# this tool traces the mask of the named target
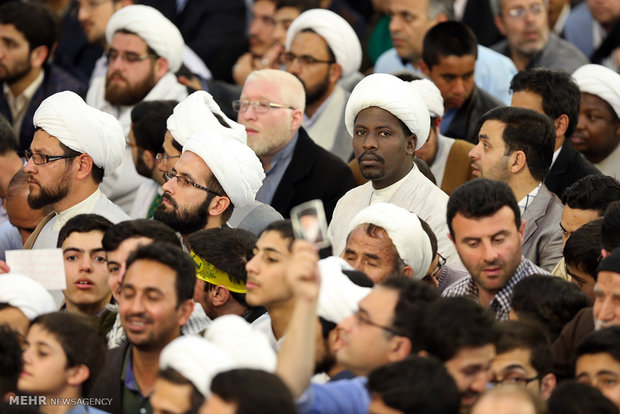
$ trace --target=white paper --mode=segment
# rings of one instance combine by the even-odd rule
[[[66,289],[66,282],[62,249],[58,248],[56,249],[40,249],[10,250],[6,251],[6,262],[9,266],[12,273],[18,273],[31,278],[42,284],[47,289]]]

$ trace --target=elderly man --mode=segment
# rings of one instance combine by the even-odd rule
[[[542,182],[551,163],[555,141],[555,127],[549,118],[532,110],[522,108],[504,107],[489,112],[480,119],[479,143],[469,154],[472,161],[472,169],[475,176],[501,181],[509,185],[517,199],[525,225],[522,255],[537,265],[550,272],[562,257],[562,247],[561,232],[557,225],[562,213],[562,203],[556,195],[550,192]]]
[[[125,137],[129,134],[131,121],[130,116],[132,107],[142,100],[170,99],[181,100],[187,96],[187,88],[179,83],[174,74],[181,67],[184,42],[179,30],[158,11],[151,7],[140,5],[131,5],[123,8],[114,13],[106,28],[106,39],[109,46],[107,53],[108,66],[106,76],[94,79],[87,94],[86,102],[90,105],[115,116],[121,123]],[[131,156],[131,149],[127,146],[121,167],[114,175],[106,179],[102,189],[111,199],[123,207],[125,211],[130,211],[138,187],[146,180],[136,172]]]
[[[491,310],[498,320],[507,320],[511,309],[511,300],[514,287],[519,281],[534,274],[549,274],[521,255],[525,222],[521,221],[520,210],[514,195],[509,186],[502,182],[481,178],[461,185],[451,196],[448,204],[447,221],[450,228],[450,236],[462,260],[471,275],[456,282],[443,292],[442,296],[467,296],[479,302],[482,306]]]
[[[454,248],[447,238],[447,227],[444,215],[448,197],[425,177],[413,163],[414,152],[424,144],[429,134],[430,117],[426,106],[413,86],[391,75],[383,74],[373,74],[362,80],[353,91],[346,107],[346,123],[349,133],[353,135],[353,148],[363,177],[371,181],[349,191],[338,201],[328,233],[335,254],[339,255],[343,250],[348,232],[348,226],[353,217],[364,208],[375,202],[388,202],[409,210],[428,223],[438,238],[438,251],[454,267],[462,268]]]
[[[305,118],[303,124],[311,138],[320,146],[336,155],[345,161],[349,160],[351,155],[350,134],[344,123],[344,111],[349,95],[337,82],[342,78],[346,78],[358,71],[361,64],[362,54],[360,42],[352,27],[341,17],[331,11],[320,9],[312,9],[303,13],[293,21],[287,32],[286,41],[286,52],[282,55],[286,70],[299,78],[304,86],[306,97]]]
[[[248,136],[248,144],[258,156],[266,173],[266,177],[256,196],[257,200],[271,205],[285,217],[289,217],[289,213],[292,207],[313,199],[321,199],[325,207],[327,221],[331,219],[332,213],[338,199],[354,186],[351,171],[344,162],[315,143],[301,125],[305,104],[303,84],[294,76],[284,71],[269,69],[254,72],[247,78],[240,100],[234,104],[239,113],[238,122],[245,126]]]
[[[60,92],[46,99],[36,111],[33,118],[34,124],[37,129],[29,149],[26,153],[27,163],[23,170],[27,173],[30,191],[28,202],[31,208],[52,207],[55,213],[45,217],[25,243],[25,248],[55,248],[60,230],[69,219],[79,214],[91,213],[100,215],[116,223],[130,218],[98,189],[105,173],[112,173],[121,163],[125,146],[122,129],[117,120],[110,115],[88,106],[79,96],[71,92]]]
[[[571,144],[602,172],[615,178],[620,179],[620,110],[620,74],[608,68],[598,65],[584,65],[572,74],[581,92],[581,102],[577,130],[570,138]]]
[[[341,256],[355,269],[365,273],[375,283],[380,283],[391,275],[400,275],[417,280],[422,280],[427,274],[433,258],[432,254],[431,243],[418,218],[415,214],[395,205],[386,203],[375,203],[359,212],[351,221],[346,245]]]
[[[540,67],[566,71],[570,73],[581,66],[588,63],[587,57],[573,45],[549,30],[548,13],[548,0],[491,0],[495,23],[499,30],[507,38],[493,46],[493,49],[511,58],[518,70]]]

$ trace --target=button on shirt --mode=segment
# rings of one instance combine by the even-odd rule
[[[123,387],[122,394],[122,401],[123,413],[152,414],[153,410],[150,404],[150,395],[145,397],[140,393],[139,385],[136,381],[132,366],[132,347],[129,346],[125,355],[123,373],[121,378]]]
[[[272,200],[286,170],[291,162],[295,146],[298,139],[298,133],[296,133],[292,140],[272,158],[270,170],[265,172],[266,176],[261,187],[256,194],[256,200],[257,200],[266,204],[271,204]]]

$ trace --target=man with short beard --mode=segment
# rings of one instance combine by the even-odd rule
[[[344,123],[344,110],[349,94],[337,82],[342,78],[346,78],[356,73],[360,67],[362,55],[360,43],[352,27],[342,18],[333,12],[322,9],[312,9],[303,13],[293,21],[287,32],[286,39],[286,51],[282,56],[287,71],[300,79],[306,92],[306,104],[303,125],[312,139],[320,146],[336,155],[345,161],[349,160],[351,156],[350,136]]]
[[[23,170],[28,174],[29,193],[28,204],[34,209],[51,206],[54,212],[43,219],[25,243],[24,248],[55,248],[60,230],[69,219],[79,214],[99,214],[114,223],[129,219],[127,215],[100,191],[99,187],[105,172],[112,172],[120,165],[124,148],[123,134],[118,121],[111,116],[89,106],[73,92],[60,92],[46,99],[35,112],[33,119],[36,130],[30,149],[26,151],[27,163]]]
[[[305,95],[302,83],[290,73],[272,69],[264,69],[250,74],[245,83],[240,100],[234,102],[234,107],[238,112],[238,122],[245,126],[248,137],[248,144],[258,156],[267,175],[256,196],[257,200],[271,205],[287,219],[292,207],[313,199],[322,199],[327,217],[329,221],[338,199],[354,186],[351,171],[345,163],[333,154],[316,144],[301,125],[305,104],[304,99]]]
[[[54,15],[46,7],[35,2],[10,2],[0,7],[0,86],[0,114],[5,116],[14,129],[20,151],[28,148],[35,131],[32,120],[34,113],[43,100],[54,93],[66,90],[73,91],[83,96],[86,87],[72,76],[55,65],[47,62],[56,41],[58,28]]]
[[[106,39],[109,46],[107,53],[108,68],[106,76],[93,80],[88,92],[86,101],[90,105],[114,116],[120,121],[126,138],[129,133],[131,122],[130,114],[133,106],[144,100],[172,99],[180,101],[187,96],[187,88],[179,83],[174,73],[181,68],[184,42],[179,30],[156,9],[141,5],[132,5],[119,9],[110,19],[106,29]],[[146,180],[136,172],[131,157],[131,149],[127,146],[121,167],[103,183],[102,191],[126,210],[130,210],[136,196],[137,188]]]

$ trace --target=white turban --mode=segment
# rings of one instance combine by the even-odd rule
[[[235,315],[227,315],[216,318],[210,325],[204,337],[224,351],[230,358],[234,360],[237,367],[259,369],[271,372],[275,371],[277,360],[276,354],[272,347],[268,338],[263,332],[256,330],[247,322],[242,317]]]
[[[227,353],[211,342],[199,336],[189,335],[185,335],[175,339],[165,346],[160,355],[159,361],[160,369],[172,368],[178,372],[195,386],[202,395],[206,397],[210,396],[210,388],[212,379],[219,373],[237,368],[233,359],[229,357]]]
[[[253,202],[265,176],[262,165],[253,150],[248,146],[236,140],[222,135],[219,131],[201,131],[189,137],[183,148],[183,153],[190,151],[199,156],[206,164],[217,179],[235,207],[243,207]]]
[[[444,102],[440,91],[434,83],[428,79],[413,80],[411,84],[418,93],[426,105],[431,117],[442,117],[444,113]]]
[[[349,225],[348,234],[361,224],[372,224],[385,230],[392,241],[401,259],[413,269],[413,278],[420,281],[426,274],[433,259],[431,243],[429,237],[422,227],[417,215],[405,209],[389,203],[375,203],[360,211],[352,220]]]
[[[358,286],[347,277],[342,270],[354,270],[344,259],[334,256],[320,260],[318,264],[321,275],[321,284],[319,294],[317,311],[318,315],[332,322],[337,323],[354,314],[358,308],[359,301],[365,297],[371,290],[371,288]]]
[[[63,91],[50,96],[40,104],[33,117],[34,126],[43,130],[56,138],[63,144],[75,151],[90,155],[95,165],[104,168],[106,175],[111,173],[121,164],[126,144],[122,128],[118,120],[111,115],[87,105],[75,92]]]
[[[184,40],[178,28],[160,12],[152,7],[144,5],[131,5],[122,8],[113,14],[108,23],[106,30],[106,39],[108,44],[111,44],[115,33],[120,30],[126,30],[134,33],[144,40],[150,48],[154,50],[159,56],[165,58],[168,62],[169,68],[171,72],[176,72],[181,68],[184,45]]]
[[[331,11],[323,9],[311,9],[304,12],[295,19],[287,30],[286,39],[286,50],[289,51],[293,40],[298,33],[306,29],[311,29],[324,39],[333,53],[336,61],[342,68],[342,78],[346,77],[357,71],[360,67],[362,59],[362,50],[359,39],[350,24],[344,19],[337,14]]]
[[[572,75],[581,92],[592,94],[606,101],[613,109],[616,114],[620,119],[620,74],[606,67],[595,64],[587,64],[577,69]]]
[[[182,146],[185,144],[189,136],[199,131],[206,131],[217,130],[220,134],[237,140],[245,144],[247,143],[247,134],[244,126],[236,122],[231,120],[223,113],[218,105],[210,94],[204,91],[196,91],[174,107],[173,114],[167,119],[167,128],[175,140]],[[219,115],[232,128],[227,128],[221,125],[214,115],[214,113]]]
[[[0,303],[6,303],[10,306],[18,308],[30,321],[40,315],[58,310],[55,301],[49,292],[38,282],[26,276],[14,273],[10,273],[0,275]]]
[[[369,75],[360,81],[353,90],[346,105],[345,114],[345,123],[349,134],[353,136],[355,119],[362,110],[371,107],[378,107],[387,111],[402,121],[417,138],[416,150],[423,146],[429,136],[430,122],[430,115],[425,103],[411,83],[401,80],[393,75],[377,73]]]

